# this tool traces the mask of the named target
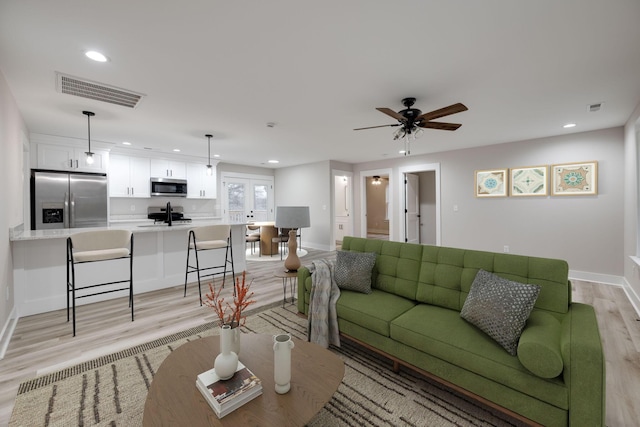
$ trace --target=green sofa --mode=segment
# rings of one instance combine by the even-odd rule
[[[595,313],[591,306],[572,302],[567,262],[560,260],[350,237],[344,237],[342,251],[377,253],[372,273],[372,292],[368,294],[343,289],[336,304],[340,334],[363,344],[391,358],[396,366],[402,364],[434,376],[472,396],[478,397],[534,422],[547,426],[603,426],[605,414],[605,361]],[[520,339],[517,356],[512,356],[487,335],[461,318],[460,313],[476,274],[481,268],[508,280],[540,285],[541,290]],[[308,315],[311,284],[310,270],[305,266],[298,270],[298,310]],[[556,372],[547,360],[556,360]],[[526,356],[528,369],[519,360]],[[542,376],[532,373],[529,369],[542,372]]]

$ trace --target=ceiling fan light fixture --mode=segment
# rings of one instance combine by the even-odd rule
[[[393,139],[396,140],[403,138],[406,134],[406,131],[404,127],[401,127],[395,131],[393,135]]]

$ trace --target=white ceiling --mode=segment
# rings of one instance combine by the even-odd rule
[[[146,148],[169,153],[177,147],[186,155],[207,156],[206,133],[213,133],[212,153],[220,154],[223,162],[261,166],[269,159],[280,159],[279,167],[330,159],[353,163],[397,157],[401,144],[391,139],[395,127],[356,131],[352,128],[395,123],[374,107],[402,109],[401,98],[417,97],[416,107],[426,112],[462,101],[470,110],[440,120],[463,124],[456,132],[428,130],[411,145],[412,155],[521,140],[623,125],[640,100],[640,2],[636,0],[487,0],[323,1],[109,0],[0,0],[0,69],[6,78],[30,132],[86,139],[86,109],[97,113],[91,122],[92,140],[117,144],[130,140],[133,150]],[[132,109],[55,92],[55,71],[146,94],[137,108]],[[90,61],[82,53],[92,49],[103,51],[111,60],[103,64]],[[587,112],[588,104],[604,102],[599,113]],[[571,131],[561,128],[568,121],[578,123]]]

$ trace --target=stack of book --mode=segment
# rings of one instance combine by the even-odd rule
[[[196,385],[207,401],[219,418],[223,417],[234,410],[258,396],[262,394],[262,387],[260,379],[252,372],[240,362],[238,362],[238,367],[234,375],[230,379],[222,380],[217,376],[214,369],[211,369],[198,375]]]

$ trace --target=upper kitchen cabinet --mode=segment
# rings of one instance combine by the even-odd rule
[[[86,162],[86,149],[62,145],[46,144],[39,143],[37,146],[37,168],[41,169],[101,173],[107,173],[108,155],[108,150],[92,149],[94,162],[90,164]]]
[[[109,197],[127,197],[146,198],[150,197],[150,158],[132,157],[123,155],[113,154],[110,157],[110,161],[108,178],[109,182]]]
[[[217,194],[216,181],[216,166],[213,165],[212,175],[207,175],[206,171],[207,171],[206,165],[203,164],[187,163],[187,198],[215,199]]]
[[[172,178],[187,179],[186,168],[186,163],[172,160],[160,159],[151,159],[151,177],[158,178],[170,177]]]

